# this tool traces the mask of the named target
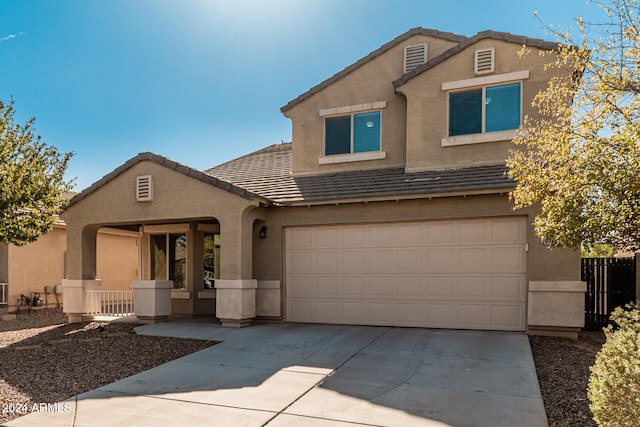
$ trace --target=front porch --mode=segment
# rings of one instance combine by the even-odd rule
[[[145,153],[133,159],[72,199],[62,217],[67,224],[67,272],[62,284],[65,296],[64,311],[72,323],[118,302],[104,301],[103,282],[96,275],[96,235],[101,228],[119,229],[138,235],[139,260],[138,277],[131,283],[135,304],[124,311],[132,311],[140,320],[151,323],[164,320],[171,316],[216,316],[224,326],[246,327],[256,315],[256,295],[259,283],[253,276],[252,256],[254,239],[259,239],[264,219],[263,202],[256,196],[207,175],[153,154]],[[276,305],[280,307],[280,296],[278,292]],[[259,306],[272,307],[273,303]]]

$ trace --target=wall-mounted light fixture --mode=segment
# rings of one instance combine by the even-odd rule
[[[260,231],[259,235],[261,239],[266,239],[267,235],[267,228],[266,226],[262,226],[260,230]]]

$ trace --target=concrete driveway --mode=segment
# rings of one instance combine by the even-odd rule
[[[9,426],[235,426],[351,426],[355,425],[396,426],[534,426],[548,426],[527,335],[514,333],[486,332],[355,326],[292,324],[266,324],[243,329],[229,329],[193,321],[182,321],[143,326],[136,329],[141,334],[217,340],[222,343],[131,377],[83,394],[59,406],[57,413],[35,413],[10,422]]]

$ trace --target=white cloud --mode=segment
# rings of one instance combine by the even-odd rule
[[[15,38],[24,34],[26,34],[23,32],[21,32],[17,34],[10,34],[4,37],[1,37],[0,39],[0,43],[1,43],[8,40]]]

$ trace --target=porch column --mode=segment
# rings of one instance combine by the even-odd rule
[[[221,321],[223,326],[232,327],[244,327],[249,325],[251,321],[256,315],[256,296],[257,280],[252,278],[252,252],[253,238],[252,234],[255,217],[252,211],[255,207],[249,207],[240,216],[230,215],[220,219],[221,251],[221,279],[216,280],[214,285],[216,290],[216,315]]]
[[[171,291],[174,285],[173,281],[169,280],[140,280],[133,282],[132,286],[134,290],[134,313],[141,323],[155,323],[161,321],[167,320],[171,313]]]
[[[67,253],[66,258],[67,278],[62,280],[63,296],[63,311],[67,316],[69,323],[82,322],[83,314],[87,312],[85,295],[87,290],[98,289],[101,285],[101,280],[96,279],[96,237],[99,226],[67,223]]]

